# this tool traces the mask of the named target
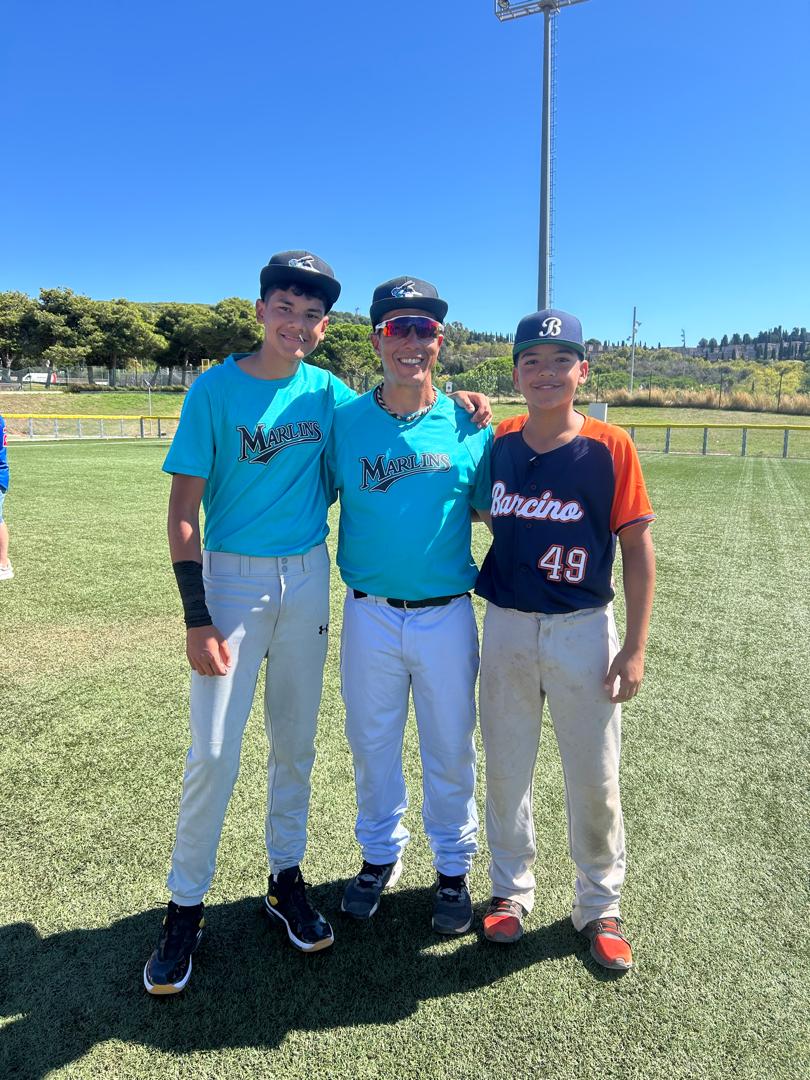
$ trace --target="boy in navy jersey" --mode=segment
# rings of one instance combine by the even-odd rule
[[[654,519],[633,443],[622,430],[574,411],[574,395],[589,373],[579,320],[562,311],[544,310],[525,317],[518,326],[513,352],[515,385],[527,401],[529,415],[508,419],[498,427],[492,455],[491,526],[494,538],[475,590],[488,600],[481,655],[480,718],[486,756],[487,831],[491,852],[492,899],[484,919],[485,936],[492,941],[512,943],[522,935],[524,917],[533,907],[535,882],[532,870],[536,852],[532,803],[532,780],[539,744],[543,705],[548,700],[563,765],[570,852],[577,870],[572,922],[591,942],[591,955],[603,966],[621,971],[632,967],[632,951],[621,926],[620,897],[626,862],[619,787],[620,703],[636,695],[644,673],[644,657],[654,585],[654,553],[648,525]],[[625,644],[619,645],[612,609],[612,568],[617,536],[621,544],[627,617]]]

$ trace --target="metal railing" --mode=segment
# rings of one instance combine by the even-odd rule
[[[790,448],[799,442],[799,452],[793,457],[810,458],[810,424],[723,424],[636,422],[615,425],[628,431],[638,449],[647,452],[694,454],[706,456],[750,456],[752,439],[758,456],[789,458]],[[173,437],[180,416],[93,414],[10,413],[5,416],[8,436],[13,441],[43,441],[89,439],[164,439]],[[682,440],[677,437],[686,432],[703,432],[698,440]],[[766,438],[766,453],[762,452],[763,440],[761,436],[779,432],[782,439]],[[651,441],[644,438],[647,433],[663,434],[663,446],[660,438]],[[791,442],[792,432],[798,436]]]
[[[655,430],[664,432],[664,444],[660,451],[666,454],[673,452],[690,453],[698,453],[704,456],[714,453],[728,455],[732,453],[732,449],[709,450],[709,432],[717,432],[725,435],[733,432],[739,432],[739,456],[748,456],[748,442],[750,434],[766,432],[782,432],[781,449],[781,458],[789,458],[790,432],[803,432],[810,437],[810,425],[762,424],[747,424],[735,423],[728,424],[668,423],[638,422],[633,424],[620,424],[616,425],[628,431],[633,442],[638,446],[639,442],[637,435],[638,430]],[[673,451],[672,442],[672,432],[683,430],[692,430],[703,431],[700,451],[678,449]],[[729,438],[724,441],[729,446]],[[641,445],[640,449],[650,449]],[[807,445],[810,449],[810,439]]]
[[[171,438],[175,432],[179,417],[173,416],[102,414],[68,414],[8,413],[5,417],[7,434],[10,440],[40,441],[91,439],[124,439]]]

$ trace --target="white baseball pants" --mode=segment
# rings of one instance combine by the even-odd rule
[[[358,811],[355,833],[364,859],[375,865],[391,864],[400,857],[410,837],[402,819],[409,803],[402,767],[402,747],[411,689],[413,694],[423,773],[423,823],[434,855],[433,866],[444,875],[467,874],[477,847],[478,818],[474,798],[476,755],[473,738],[475,725],[475,682],[478,666],[478,633],[469,597],[459,597],[445,606],[408,609],[393,608],[381,596],[355,599],[350,589],[345,602],[341,652],[341,683],[346,712],[346,731],[354,762]]]
[[[618,915],[626,861],[619,781],[621,711],[608,698],[602,684],[619,644],[611,606],[553,615],[526,613],[488,603],[484,622],[480,685],[480,720],[486,759],[486,824],[491,855],[490,872],[493,895],[519,901],[529,911],[534,904],[535,879],[532,870],[536,854],[532,798],[533,777],[539,745],[543,706],[547,699],[561,757],[564,779],[570,855],[577,867],[572,922],[579,931],[592,919]]]
[[[230,671],[224,677],[191,675],[191,747],[187,755],[176,837],[168,883],[174,902],[185,905],[200,903],[210,886],[227,805],[237,778],[243,734],[254,697],[260,665],[267,659],[264,713],[269,746],[267,791],[266,844],[271,873],[299,864],[304,858],[311,772],[315,755],[314,743],[328,638],[329,602],[329,557],[324,544],[303,555],[264,558],[205,551],[203,565],[206,602],[215,625],[227,640],[233,657]]]

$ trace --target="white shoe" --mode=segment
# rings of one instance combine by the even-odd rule
[[[0,567],[0,580],[9,580],[13,578],[14,574],[12,566],[10,562],[4,567]]]

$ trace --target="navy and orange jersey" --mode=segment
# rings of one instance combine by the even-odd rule
[[[627,527],[654,520],[635,446],[622,429],[586,416],[581,432],[570,442],[547,453],[535,454],[522,437],[527,415],[507,419],[498,426],[491,457],[493,542],[478,577],[476,592],[500,607],[551,614],[602,606],[613,600],[612,571],[617,536]]]

